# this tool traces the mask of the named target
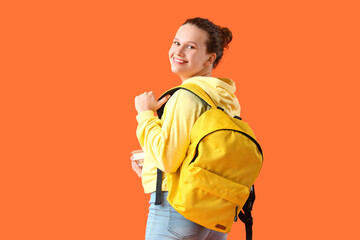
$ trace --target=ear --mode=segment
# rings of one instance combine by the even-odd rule
[[[206,65],[212,65],[213,63],[216,59],[216,53],[212,53],[210,54],[209,55],[207,62],[206,60]]]

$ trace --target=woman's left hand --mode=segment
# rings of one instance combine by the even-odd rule
[[[137,164],[136,161],[133,160],[133,156],[131,156],[130,159],[131,159],[131,163],[133,171],[137,174],[138,177],[141,177],[142,173],[142,167]]]
[[[146,92],[142,94],[135,97],[135,107],[138,113],[141,113],[139,112],[150,110],[155,112],[157,110],[170,98],[170,95],[168,95],[163,98],[159,101],[157,101],[152,91],[148,92]]]

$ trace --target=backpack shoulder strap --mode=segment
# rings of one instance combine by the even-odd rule
[[[251,213],[255,199],[255,193],[254,184],[250,189],[250,194],[247,200],[242,209],[238,215],[238,216],[243,223],[245,224],[246,236],[246,240],[252,240],[252,235],[253,231],[252,230],[253,222],[253,218],[251,214]]]
[[[206,92],[199,86],[195,84],[191,83],[186,83],[179,86],[179,87],[187,90],[191,92],[195,95],[197,96],[205,102],[210,106],[213,108],[214,108],[218,107],[216,105]]]
[[[180,89],[184,89],[189,91],[198,97],[208,105],[212,108],[216,108],[216,106],[212,100],[208,95],[202,88],[195,84],[191,83],[187,83],[173,88],[169,90],[160,96],[159,100],[168,95],[172,95],[177,91]],[[161,189],[162,183],[162,171],[159,169],[157,169],[156,198],[155,205],[161,205],[162,201],[162,193]],[[166,104],[165,102],[157,111],[158,118],[161,118],[162,115]]]
[[[160,96],[159,100],[168,95],[172,95],[177,91],[180,89],[183,89],[188,91],[192,93],[198,97],[208,105],[212,108],[216,108],[216,106],[215,104],[209,96],[202,88],[195,84],[191,83],[186,83],[179,86],[173,88],[169,90]],[[166,104],[166,103],[160,107],[157,111],[157,114],[160,119],[162,115]]]

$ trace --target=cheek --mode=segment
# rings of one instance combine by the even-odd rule
[[[202,56],[196,55],[190,56],[191,59],[193,64],[196,66],[202,66],[203,60]]]
[[[170,58],[173,54],[174,52],[174,50],[172,46],[169,50],[169,54],[168,54]]]
[[[209,57],[208,56],[204,54],[203,56],[202,54],[201,58],[200,56],[198,60],[199,60],[199,64],[204,65],[205,65],[208,60]]]

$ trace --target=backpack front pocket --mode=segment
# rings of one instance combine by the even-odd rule
[[[245,202],[248,197],[250,192],[249,188],[241,184],[237,183],[218,175],[199,167],[189,167],[186,174],[185,181],[191,183],[194,188],[198,188],[237,205],[242,206]]]

